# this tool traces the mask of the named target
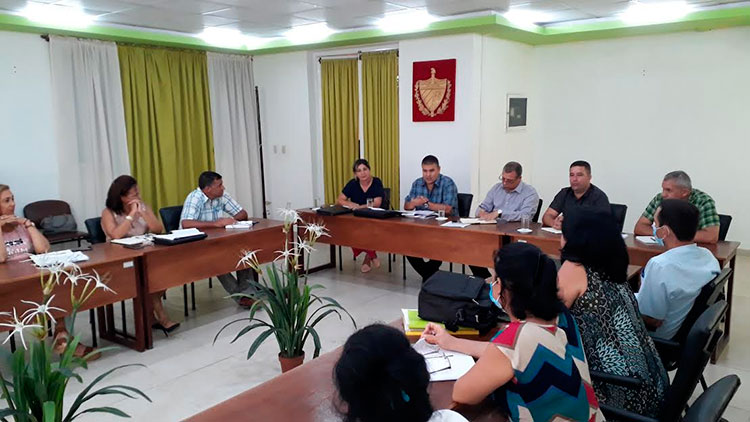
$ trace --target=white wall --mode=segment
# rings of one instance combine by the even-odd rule
[[[289,201],[296,208],[313,206],[313,189],[312,142],[315,125],[311,125],[311,102],[309,72],[312,72],[310,55],[306,52],[291,53],[255,56],[254,61],[255,81],[259,89],[261,123],[264,158],[265,180],[267,200],[271,202],[269,217],[276,218],[275,209],[286,206]]]
[[[533,184],[533,159],[534,153],[532,132],[534,128],[533,115],[527,122],[527,130],[506,132],[507,94],[526,95],[530,105],[537,100],[531,95],[532,83],[532,71],[533,47],[527,45],[486,36],[482,39],[481,84],[481,119],[478,152],[478,190],[475,194],[472,209],[475,210],[491,187],[497,183],[503,166],[507,161],[517,161],[523,165],[523,181]]]
[[[10,185],[16,200],[16,215],[22,215],[23,208],[27,203],[45,199],[59,199],[57,146],[55,141],[51,103],[51,85],[48,43],[37,35],[11,32],[0,32],[0,156],[2,160],[0,167],[0,183]]]
[[[400,177],[401,207],[404,198],[409,192],[412,182],[421,175],[421,159],[426,155],[431,154],[437,156],[441,164],[442,173],[449,176],[456,182],[459,192],[473,192],[477,190],[478,181],[476,164],[478,152],[481,70],[481,58],[482,36],[474,34],[459,35],[403,41],[399,43],[399,81],[400,157]],[[456,58],[455,111],[455,122],[412,122],[412,62],[417,61],[447,59]]]
[[[650,199],[659,192],[663,174],[680,168],[689,173],[695,186],[713,195],[719,212],[735,216],[728,237],[750,245],[750,222],[741,211],[750,209],[749,166],[750,144],[750,28],[736,28],[706,32],[693,32],[537,47],[534,52],[536,99],[530,103],[534,127],[534,182],[543,197],[550,198],[561,187],[567,184],[568,164],[577,159],[585,159],[592,163],[594,182],[606,192],[612,202],[629,205],[625,231],[630,231]]]

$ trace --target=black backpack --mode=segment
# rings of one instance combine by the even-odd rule
[[[442,271],[438,271],[427,280],[423,285],[418,297],[418,314],[421,319],[443,323],[448,331],[457,331],[459,326],[479,329],[481,336],[496,327],[499,320],[507,320],[507,316],[489,300],[490,285],[483,279],[472,276]]]

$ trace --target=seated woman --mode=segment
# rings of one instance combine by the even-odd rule
[[[433,411],[427,390],[430,378],[424,358],[412,348],[408,340],[402,332],[392,327],[380,324],[374,324],[361,329],[350,336],[343,347],[342,354],[334,368],[334,380],[342,406],[338,406],[345,422],[466,422],[465,418],[459,414],[450,410]]]
[[[148,233],[161,233],[164,229],[162,224],[151,209],[141,200],[136,180],[132,176],[122,175],[115,179],[109,188],[106,203],[106,208],[102,211],[101,224],[104,232],[109,240],[142,235]],[[152,327],[167,332],[173,332],[180,324],[170,320],[163,306],[161,299],[163,292],[156,292],[151,295],[152,305],[156,322]]]
[[[627,282],[628,253],[617,224],[608,212],[581,209],[574,213],[566,214],[562,224],[561,255],[563,263],[558,274],[558,284],[560,297],[569,309],[580,328],[585,351],[591,370],[612,374],[638,378],[642,383],[641,388],[630,388],[595,381],[594,386],[599,402],[651,417],[656,417],[665,400],[665,394],[669,381],[654,344],[648,334],[637,305],[636,299]]]
[[[441,325],[429,323],[422,336],[430,343],[437,344],[443,349],[457,351],[479,359],[470,371],[456,381],[453,392],[453,400],[460,403],[477,404],[490,395],[508,415],[511,421],[545,422],[558,420],[585,421],[604,421],[590,382],[589,372],[576,323],[557,297],[556,264],[536,247],[525,243],[512,243],[495,252],[494,268],[498,278],[491,284],[489,293],[491,301],[508,314],[512,322],[496,335],[489,343],[452,337]]]
[[[37,229],[32,221],[25,218],[15,216],[15,203],[14,196],[8,185],[0,184],[0,243],[5,244],[0,250],[0,263],[26,260],[31,253],[38,254],[48,252],[50,245],[48,241],[41,232]],[[63,319],[59,318],[55,323],[54,351],[59,354],[63,352],[67,343],[67,333]],[[77,357],[84,357],[95,350],[91,347],[79,344],[73,354]],[[99,358],[101,354],[93,354],[88,360],[94,360]]]
[[[367,160],[363,159],[357,159],[353,165],[353,169],[355,177],[347,183],[338,198],[337,204],[354,209],[361,208],[367,208],[368,198],[373,200],[373,207],[379,207],[383,204],[384,189],[380,179],[371,175],[370,166]],[[380,267],[380,262],[375,251],[353,248],[355,259],[360,253],[365,252],[366,256],[361,267],[361,272],[366,273],[370,271],[372,266]]]

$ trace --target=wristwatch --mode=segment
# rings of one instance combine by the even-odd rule
[[[124,217],[126,218],[125,219],[132,223],[134,220],[132,216],[128,215]]]

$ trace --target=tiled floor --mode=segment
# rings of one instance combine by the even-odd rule
[[[205,280],[196,284],[197,307],[169,339],[155,331],[155,349],[140,353],[125,349],[108,353],[90,366],[83,376],[86,383],[113,366],[130,363],[144,364],[145,368],[127,368],[109,378],[108,384],[126,384],[142,389],[154,402],[109,397],[90,404],[115,406],[129,414],[137,421],[173,421],[180,420],[214,405],[279,374],[276,345],[270,338],[251,360],[246,360],[246,352],[253,338],[248,336],[230,345],[231,336],[239,330],[239,326],[230,329],[212,344],[215,335],[224,324],[247,315],[230,300],[223,298],[224,292],[217,281],[211,290]],[[326,286],[325,295],[334,297],[351,312],[360,327],[376,321],[388,322],[399,318],[399,308],[416,306],[420,283],[418,277],[410,268],[405,286],[401,277],[401,258],[397,259],[393,272],[388,273],[385,254],[381,254],[384,266],[365,275],[361,274],[345,250],[344,271],[328,270],[311,275],[312,281]],[[726,374],[737,373],[745,383],[750,383],[750,355],[746,352],[750,343],[750,257],[740,257],[738,261],[733,319],[733,334],[730,346],[716,365],[709,365],[705,375],[709,384]],[[324,353],[341,345],[354,328],[349,322],[331,318],[319,325]],[[724,415],[731,422],[750,422],[750,388],[742,386]],[[167,309],[175,319],[182,320],[182,289],[168,291]],[[122,419],[95,414],[82,416],[79,421],[105,421]],[[69,388],[68,405],[83,386],[74,381]],[[81,316],[79,326],[86,327],[87,317]],[[313,353],[310,346],[307,351],[308,358]]]

